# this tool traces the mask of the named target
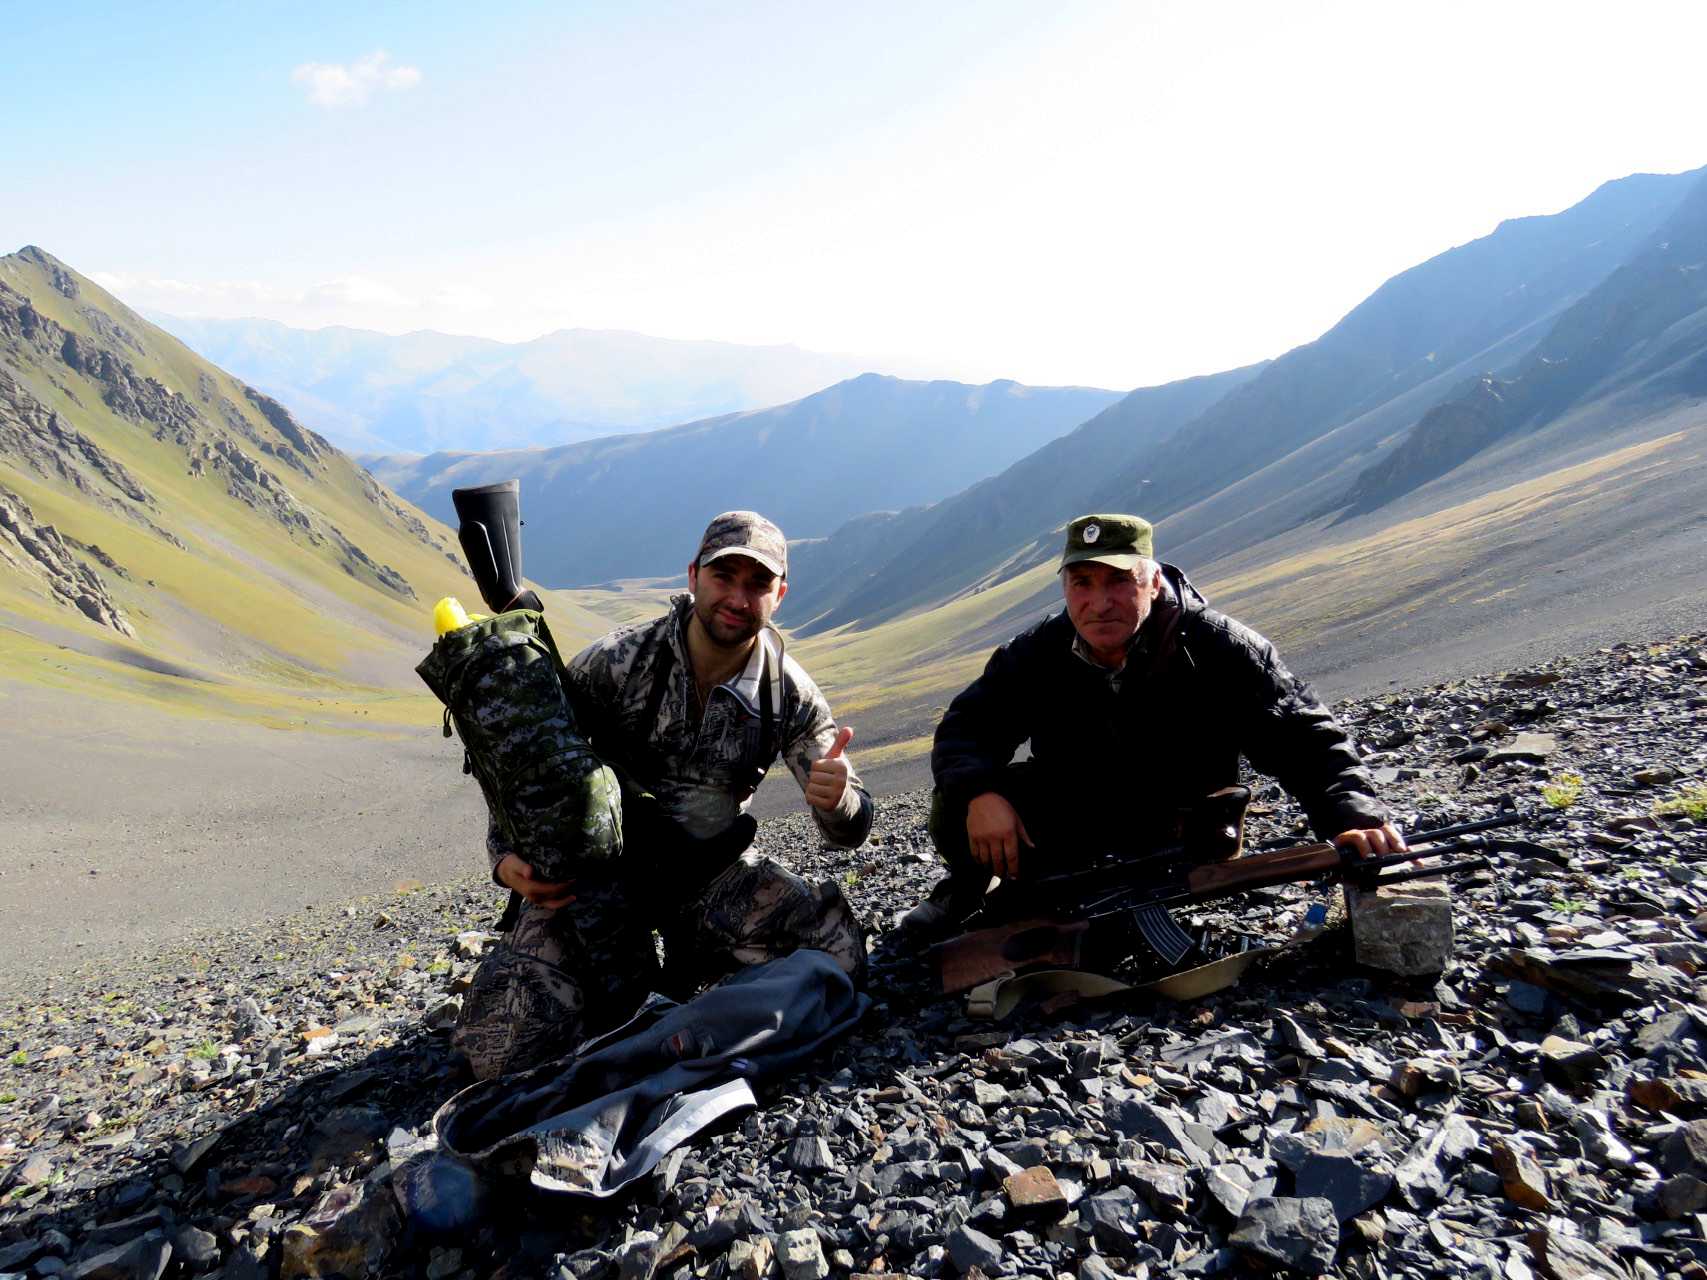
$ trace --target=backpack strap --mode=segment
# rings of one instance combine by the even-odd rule
[[[760,769],[767,769],[778,749],[776,720],[770,662],[761,637],[758,642],[761,650],[760,711],[760,736],[758,756]],[[776,635],[779,654],[777,664],[779,681],[785,681],[783,663],[785,648],[780,632],[773,626],[767,624],[767,630]]]

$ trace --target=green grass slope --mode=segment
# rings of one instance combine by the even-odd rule
[[[431,637],[429,608],[441,594],[475,595],[449,531],[403,502],[276,403],[209,363],[51,255],[30,247],[0,260],[0,634],[0,684],[18,681],[188,713],[278,723],[366,729],[389,723],[419,723],[431,708],[411,669]],[[559,630],[571,644],[609,625],[578,601],[554,601]]]

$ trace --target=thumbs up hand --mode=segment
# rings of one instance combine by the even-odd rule
[[[805,793],[808,804],[822,811],[834,811],[839,807],[845,794],[849,772],[848,762],[843,758],[843,753],[854,735],[851,727],[842,726],[837,731],[834,743],[826,755],[812,763]]]

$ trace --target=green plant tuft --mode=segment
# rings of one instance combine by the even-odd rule
[[[1707,782],[1689,786],[1676,794],[1656,802],[1653,810],[1656,816],[1685,817],[1695,821],[1707,821]]]
[[[1567,809],[1579,799],[1585,782],[1580,775],[1572,773],[1560,775],[1541,788],[1542,801],[1554,809]]]

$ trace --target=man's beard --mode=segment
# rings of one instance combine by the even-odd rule
[[[719,613],[718,608],[696,599],[694,607],[705,633],[720,647],[737,648],[751,641],[760,631],[762,624],[756,616],[750,613],[742,615],[740,624],[732,623]]]

